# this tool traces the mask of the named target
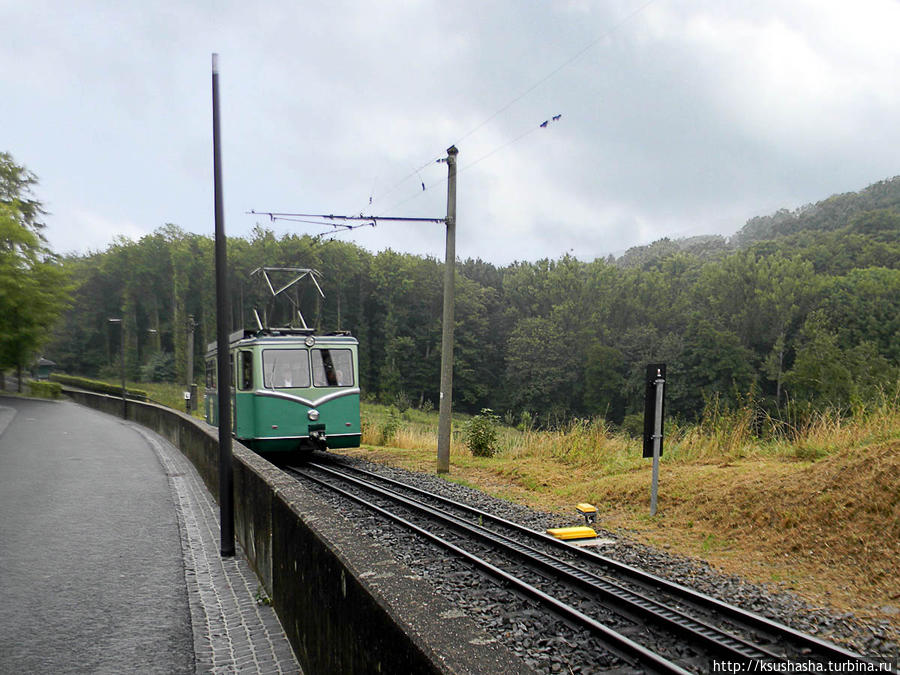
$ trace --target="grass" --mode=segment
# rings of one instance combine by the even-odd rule
[[[188,389],[183,385],[171,383],[134,383],[134,386],[142,389],[148,393],[149,398],[153,401],[180,411],[185,412],[185,407],[184,392]],[[204,389],[198,386],[198,399],[196,403],[196,409],[192,412],[192,416],[203,419],[204,415]],[[127,387],[131,383],[126,383]]]
[[[152,401],[180,411],[185,411],[185,402],[183,394],[186,389],[184,385],[173,383],[154,383],[131,381],[126,382],[126,389],[138,389],[147,393],[148,397]],[[192,416],[202,419],[204,415],[204,401],[205,395],[203,387],[199,387],[196,409],[192,412]],[[122,383],[118,380],[109,380],[97,379],[100,381],[118,388]]]
[[[573,505],[587,500],[600,510],[600,526],[673,552],[704,559],[725,572],[796,591],[813,603],[893,622],[900,630],[900,619],[880,609],[900,606],[895,569],[900,550],[900,400],[896,396],[846,414],[834,410],[817,413],[803,422],[782,423],[750,409],[729,411],[710,406],[699,425],[668,425],[662,461],[658,515],[649,518],[650,461],[641,457],[640,441],[615,432],[601,421],[577,421],[557,431],[523,431],[502,427],[494,458],[473,457],[461,438],[462,419],[455,420],[451,457],[451,479],[497,496],[560,514],[560,524],[579,524]],[[375,430],[392,418],[387,408],[364,406],[364,414],[372,426],[361,449],[342,452],[419,471],[435,471],[437,414],[426,416],[417,410],[399,418],[392,440],[383,443]]]

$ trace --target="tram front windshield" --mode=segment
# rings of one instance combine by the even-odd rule
[[[310,386],[310,376],[308,354],[306,349],[268,349],[263,351],[263,364],[264,384],[265,388],[305,388]]]
[[[314,387],[351,387],[354,383],[352,359],[352,352],[348,349],[326,349],[314,349],[310,352],[313,369]]]

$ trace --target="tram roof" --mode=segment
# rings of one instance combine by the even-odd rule
[[[233,332],[229,337],[229,347],[244,342],[260,344],[269,343],[275,344],[296,343],[302,343],[306,338],[312,336],[317,344],[358,344],[358,340],[347,331],[337,331],[318,335],[313,329],[300,329],[284,328],[282,329],[272,329],[254,330],[244,329]],[[217,342],[209,342],[207,348],[207,355],[217,352]]]

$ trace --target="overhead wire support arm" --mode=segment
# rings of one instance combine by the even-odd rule
[[[322,220],[363,221],[375,222],[379,221],[392,222],[422,222],[445,223],[447,218],[396,217],[380,216],[368,216],[361,214],[357,216],[351,216],[328,214],[291,213],[281,212],[262,212],[251,210],[247,214],[268,216],[272,220],[298,218],[316,218]]]

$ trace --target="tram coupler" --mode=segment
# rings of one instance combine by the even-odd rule
[[[322,451],[326,451],[327,447],[326,434],[324,429],[316,429],[314,430],[310,430],[309,435],[310,442],[318,449]]]

